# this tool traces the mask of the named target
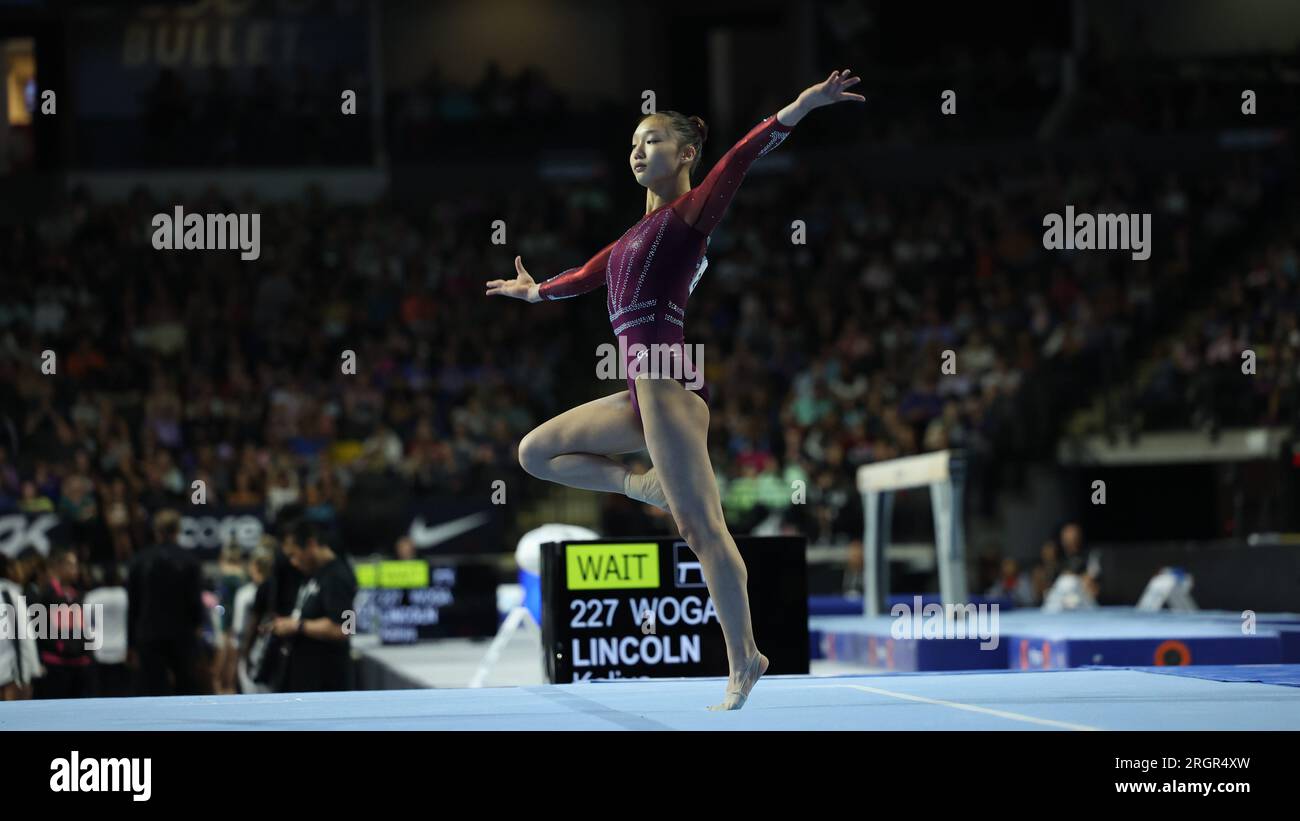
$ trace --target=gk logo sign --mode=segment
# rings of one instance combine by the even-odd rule
[[[27,547],[32,546],[44,555],[49,554],[49,532],[61,523],[55,514],[44,514],[30,518],[22,514],[0,516],[0,553],[13,557]]]

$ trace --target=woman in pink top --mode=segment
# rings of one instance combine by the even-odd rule
[[[846,69],[804,90],[796,100],[756,125],[716,163],[702,183],[693,189],[690,181],[708,130],[701,119],[666,110],[644,117],[633,134],[629,162],[636,181],[646,189],[646,213],[642,220],[584,264],[537,284],[516,256],[516,279],[487,281],[487,294],[509,296],[533,302],[567,299],[606,285],[608,314],[626,376],[627,389],[570,410],[540,425],[524,437],[519,447],[520,464],[533,476],[578,488],[620,493],[669,511],[701,565],[727,644],[730,674],[725,700],[709,709],[739,709],[769,664],[754,641],[747,597],[745,566],[726,526],[706,446],[709,421],[708,390],[684,341],[685,306],[707,265],[705,254],[709,237],[722,218],[751,164],[780,144],[810,110],[833,103],[866,99],[845,90],[861,80]],[[654,467],[642,475],[633,474],[608,456],[648,449]]]

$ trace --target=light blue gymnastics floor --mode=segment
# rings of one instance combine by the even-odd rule
[[[721,699],[723,678],[634,680],[526,687],[13,702],[0,703],[0,730],[711,730],[1300,730],[1300,664],[1222,667],[1224,678],[1259,680],[1218,680],[1204,667],[1191,676],[1163,668],[1157,673],[1141,668],[1088,668],[1051,671],[982,671],[861,675],[836,677],[770,676],[761,680],[742,711],[712,714],[704,707]]]

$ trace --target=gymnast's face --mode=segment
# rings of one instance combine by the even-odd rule
[[[651,116],[644,119],[633,134],[629,160],[635,178],[641,185],[648,187],[663,179],[676,177],[682,167],[689,167],[694,149],[690,146],[681,147],[663,117]]]

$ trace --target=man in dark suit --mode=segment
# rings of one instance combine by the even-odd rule
[[[175,510],[163,509],[154,514],[153,525],[157,544],[136,555],[131,561],[128,590],[128,643],[137,661],[137,695],[207,694],[211,677],[204,674],[201,634],[206,612],[202,600],[201,566],[192,555],[177,544],[181,517]]]

